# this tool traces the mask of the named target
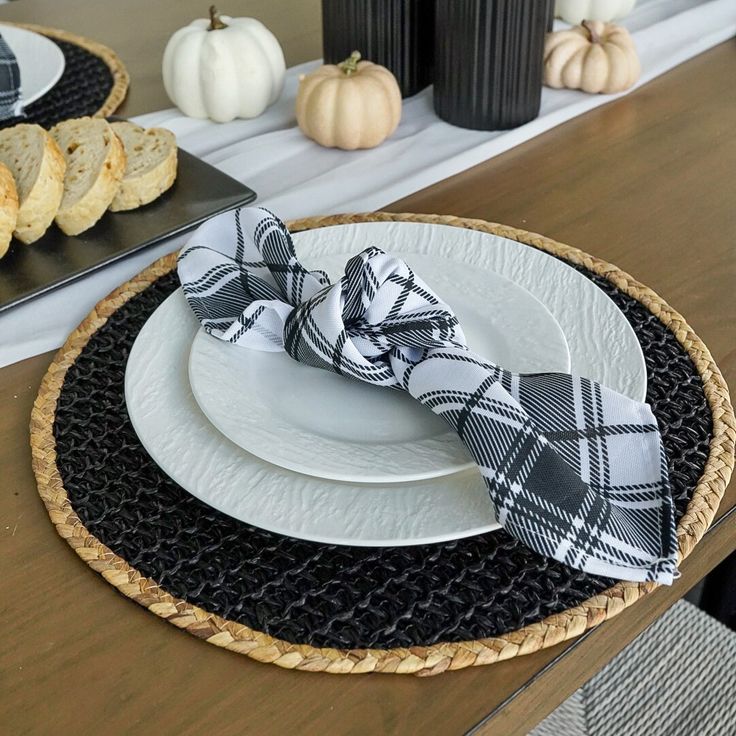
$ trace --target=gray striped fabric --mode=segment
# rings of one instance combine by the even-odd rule
[[[691,604],[681,600],[644,632],[601,671],[555,710],[531,732],[530,736],[729,736],[736,733],[736,634]]]

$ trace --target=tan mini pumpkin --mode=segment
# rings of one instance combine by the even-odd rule
[[[371,148],[378,145],[394,132],[401,118],[401,93],[396,79],[388,69],[368,61],[360,61],[360,54],[354,51],[350,58],[338,65],[325,65],[308,75],[301,77],[296,102],[296,114],[298,125],[304,134],[324,146],[349,150]]]
[[[640,64],[632,38],[626,29],[615,24],[598,21],[583,21],[582,25],[568,30],[548,33],[545,44],[544,69],[544,81],[547,86],[555,88],[581,89],[586,92],[610,94],[626,90],[638,80],[640,73]]]

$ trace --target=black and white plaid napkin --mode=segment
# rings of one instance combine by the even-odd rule
[[[0,120],[11,118],[21,114],[22,110],[20,72],[16,57],[1,34],[0,36]]]
[[[286,352],[295,360],[380,386],[404,390],[443,417],[455,429],[479,466],[502,527],[532,549],[588,573],[635,581],[650,580],[669,585],[676,574],[677,550],[673,507],[664,452],[655,419],[650,408],[587,379],[565,374],[514,375],[470,352],[455,315],[404,262],[372,247],[349,260],[344,277],[332,286],[324,272],[309,272],[299,264],[289,232],[275,215],[261,208],[247,208],[214,217],[197,231],[179,255],[178,271],[187,301],[204,328],[218,338],[250,348]]]

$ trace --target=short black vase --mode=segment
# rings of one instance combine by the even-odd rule
[[[497,130],[517,127],[535,118],[539,113],[542,86],[544,42],[555,0],[435,0],[434,108],[438,115],[451,124],[472,129]]]
[[[431,83],[434,40],[433,26],[434,20],[434,0],[322,0],[323,52],[325,62],[334,64],[345,60],[354,50],[358,50],[363,58],[387,67],[397,78],[403,97],[412,96]]]

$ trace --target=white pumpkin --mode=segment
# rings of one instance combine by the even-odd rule
[[[556,0],[555,11],[556,16],[572,24],[579,24],[584,20],[598,20],[606,22],[626,16],[634,7],[636,0]]]
[[[186,115],[196,118],[209,118],[217,122],[227,122],[237,118],[252,118],[259,115],[279,98],[284,84],[285,62],[282,50],[275,36],[258,20],[251,18],[234,18],[218,15],[216,8],[211,6],[209,20],[198,19],[173,34],[166,47],[163,60],[163,76],[164,86],[171,101]]]

